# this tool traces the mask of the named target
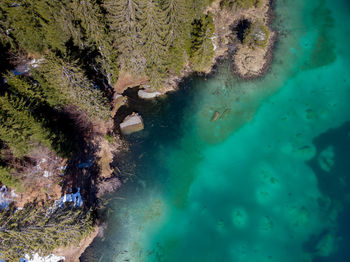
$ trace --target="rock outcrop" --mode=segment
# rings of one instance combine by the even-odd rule
[[[140,89],[138,92],[138,97],[142,99],[153,99],[162,95],[163,94],[157,91],[151,92],[146,90]]]
[[[122,133],[122,134],[126,135],[131,134],[135,132],[138,132],[144,129],[144,126],[142,118],[139,114],[135,113],[130,114],[132,115],[127,116],[124,120],[120,125],[120,129]]]

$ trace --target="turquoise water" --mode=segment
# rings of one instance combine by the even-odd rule
[[[350,4],[347,0],[317,0],[313,1],[291,0],[277,0],[275,26],[280,34],[271,71],[262,79],[251,81],[236,80],[228,61],[219,65],[215,74],[209,78],[193,77],[184,81],[179,91],[158,102],[136,102],[134,106],[144,117],[146,127],[144,131],[129,138],[131,145],[130,157],[132,166],[119,163],[122,169],[134,174],[124,188],[110,196],[110,205],[103,211],[108,223],[103,237],[96,239],[82,257],[81,261],[128,261],[203,262],[207,261],[262,262],[350,261],[350,226],[348,222],[350,218],[350,73],[350,28],[349,24]],[[215,111],[228,112],[214,124],[210,119]]]

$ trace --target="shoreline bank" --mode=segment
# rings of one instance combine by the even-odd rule
[[[216,65],[223,60],[232,59],[233,67],[234,68],[233,73],[237,75],[240,78],[246,80],[259,78],[264,76],[269,70],[273,57],[273,50],[275,42],[276,42],[277,34],[273,33],[270,37],[268,46],[264,49],[263,64],[260,66],[261,68],[256,75],[251,76],[243,75],[238,69],[236,72],[236,66],[237,60],[233,59],[237,51],[237,45],[233,54],[230,50],[230,46],[238,44],[234,42],[237,41],[236,36],[231,27],[232,25],[242,19],[248,13],[242,12],[234,16],[230,16],[230,12],[221,9],[219,5],[220,1],[216,1],[212,4],[217,6],[216,12],[214,15],[215,32],[216,38],[214,39],[216,48],[211,64],[205,72],[198,73],[192,70],[189,66],[185,66],[180,75],[171,77],[167,81],[167,86],[161,91],[163,95],[169,92],[177,90],[179,83],[183,81],[187,77],[193,74],[204,75],[204,76],[214,74]],[[68,261],[78,261],[79,256],[88,248],[95,238],[98,237],[98,233],[100,225],[97,223],[95,231],[88,237],[89,241],[80,244],[74,249],[71,247],[66,249],[62,249],[62,253],[59,254],[67,257]],[[267,21],[270,26],[274,16],[270,0],[266,0],[268,12],[263,14],[267,16]],[[125,90],[119,88],[119,92],[124,91],[134,85],[129,83]],[[72,257],[73,253],[80,254],[78,257]],[[220,26],[224,23],[226,23],[225,30]],[[137,80],[138,83],[144,81],[142,78],[141,80]],[[106,181],[111,178],[107,178],[100,182]],[[119,139],[119,134],[114,135],[120,140]],[[226,14],[222,16],[221,11]],[[215,10],[209,8],[208,11]],[[253,11],[251,11],[245,11],[249,13]],[[117,113],[115,117],[119,117]],[[227,20],[231,22],[227,23]]]

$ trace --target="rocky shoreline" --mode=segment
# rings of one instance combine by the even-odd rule
[[[268,45],[258,52],[261,57],[256,66],[258,69],[252,73],[248,73],[243,70],[240,65],[250,54],[250,52],[245,55],[238,57],[239,52],[246,50],[244,45],[238,41],[237,37],[232,29],[233,25],[241,20],[252,16],[257,17],[254,13],[258,10],[254,8],[233,13],[226,10],[222,10],[220,6],[220,0],[215,0],[207,11],[213,14],[215,27],[215,38],[212,39],[215,47],[215,52],[211,64],[206,68],[205,72],[200,72],[206,75],[213,73],[216,64],[223,59],[228,59],[232,56],[234,72],[237,76],[243,79],[253,79],[261,77],[269,70],[272,61],[274,44],[277,38],[277,34],[271,30],[270,26],[274,16],[272,8],[272,4],[270,0],[261,0],[263,3],[263,11],[258,11],[258,17],[264,20],[264,24],[269,28],[270,33]],[[124,72],[125,77],[120,78],[114,90],[115,91],[113,104],[112,117],[121,118],[125,119],[125,116],[119,115],[117,111],[124,105],[128,104],[128,99],[123,94],[126,89],[143,85],[147,82],[145,78],[141,77],[134,80],[130,75]],[[57,250],[56,253],[66,257],[66,261],[79,261],[79,257],[92,242],[95,237],[98,237],[98,233],[101,229],[98,224],[89,237],[76,246],[71,246]],[[182,80],[195,72],[187,64],[183,69],[180,75],[170,77],[167,81],[163,89],[158,91],[163,95],[177,89],[179,84]],[[109,156],[111,152],[117,153],[120,148],[126,147],[116,134],[117,144],[109,148],[102,148],[99,154],[101,159],[106,152]],[[109,169],[99,183],[103,187],[103,183],[113,179],[113,171]],[[115,127],[107,126],[99,135],[99,139],[106,140],[102,137],[112,131]],[[115,189],[115,186],[108,189],[101,189],[105,194]],[[114,157],[108,157],[109,165]],[[147,87],[144,92],[148,92]],[[100,145],[101,141],[96,143]]]

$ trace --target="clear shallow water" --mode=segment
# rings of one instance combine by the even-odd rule
[[[185,80],[180,90],[159,103],[142,103],[134,106],[142,108],[146,126],[145,131],[130,138],[135,177],[122,190],[112,195],[110,204],[105,210],[108,226],[102,239],[97,239],[82,257],[82,261],[148,261],[183,262],[226,261],[241,262],[349,261],[350,229],[348,223],[350,216],[350,180],[349,176],[350,164],[350,50],[349,3],[345,0],[326,1],[278,0],[276,4],[276,28],[282,32],[271,71],[264,79],[253,81],[241,81],[232,76],[229,63],[220,64],[216,75],[207,79],[197,78]],[[227,114],[215,123],[209,122],[215,110],[223,113],[226,109]]]

